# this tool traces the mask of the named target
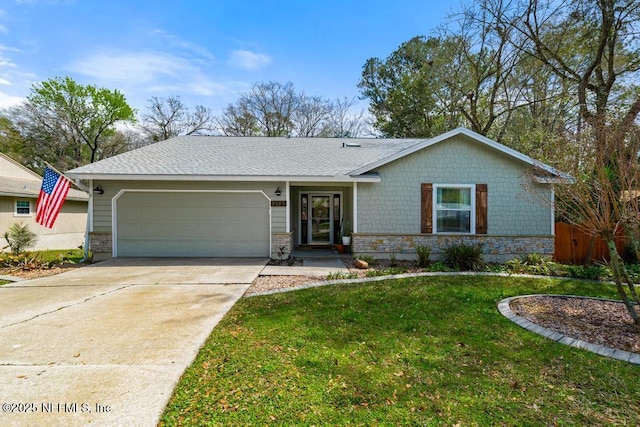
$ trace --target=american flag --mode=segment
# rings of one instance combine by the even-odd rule
[[[37,202],[36,211],[36,222],[48,228],[52,228],[55,221],[68,193],[70,186],[70,181],[53,170],[46,167],[42,185]]]

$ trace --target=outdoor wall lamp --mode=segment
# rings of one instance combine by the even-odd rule
[[[94,192],[96,192],[101,195],[104,194],[104,191],[101,185],[98,185],[98,186],[94,188]]]
[[[282,195],[281,194],[281,190],[279,189],[279,185],[275,191],[275,195],[278,196]]]

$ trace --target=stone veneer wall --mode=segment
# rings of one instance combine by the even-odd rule
[[[101,261],[112,258],[112,234],[109,232],[91,232],[90,235],[89,245],[94,261]]]
[[[554,236],[500,236],[478,235],[428,235],[424,234],[410,235],[364,234],[353,234],[352,241],[352,253],[357,254],[370,255],[376,258],[387,258],[393,253],[400,259],[415,259],[415,247],[419,245],[432,247],[432,259],[438,259],[445,248],[455,243],[463,242],[470,245],[479,244],[483,245],[483,251],[485,262],[504,262],[528,253],[536,253],[548,256],[552,256],[554,252]]]
[[[271,246],[271,259],[287,259],[291,254],[293,246],[293,232],[284,232],[282,233],[272,233]]]

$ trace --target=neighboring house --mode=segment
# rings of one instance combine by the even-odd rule
[[[379,257],[414,258],[416,245],[430,245],[436,257],[449,244],[460,241],[484,246],[485,260],[503,261],[525,253],[535,252],[551,255],[554,249],[553,193],[550,183],[568,178],[550,167],[464,128],[460,128],[431,139],[325,139],[183,136],[154,144],[69,171],[71,177],[91,180],[94,190],[90,212],[91,248],[95,258],[160,256],[200,257],[283,257],[299,246],[328,245],[338,242],[341,228],[348,227],[352,234],[352,252]]]
[[[41,226],[35,220],[36,203],[42,183],[42,177],[0,152],[0,249],[8,250],[4,234],[13,223],[20,223],[27,224],[30,230],[37,235],[36,245],[27,249],[32,250],[59,249],[76,248],[84,244],[87,221],[87,213],[89,196],[85,193],[71,188],[52,229]]]

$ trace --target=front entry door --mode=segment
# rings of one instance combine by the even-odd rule
[[[332,195],[311,195],[311,202],[310,206],[311,210],[310,233],[312,244],[330,244],[332,233],[331,203]]]

